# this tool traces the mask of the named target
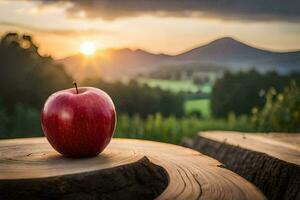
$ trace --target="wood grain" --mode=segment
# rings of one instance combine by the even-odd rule
[[[153,194],[159,199],[265,199],[261,192],[253,185],[236,174],[226,169],[217,161],[193,150],[174,145],[148,141],[124,139],[113,139],[106,150],[98,157],[82,159],[73,159],[63,157],[54,151],[48,143],[45,138],[33,138],[29,139],[0,140],[0,197],[20,197],[20,193],[23,197],[47,197],[44,191],[50,188],[54,189],[50,194],[61,199],[67,199],[80,197],[84,199],[153,199]],[[13,195],[7,196],[9,190],[14,191]],[[25,191],[40,191],[35,193]],[[26,181],[28,185],[24,188]],[[36,189],[30,190],[32,186]],[[105,184],[100,181],[104,180]]]
[[[277,134],[273,133],[267,134],[240,133],[234,132],[204,132],[199,134],[200,136],[216,141],[222,142],[226,142],[228,144],[242,147],[243,148],[255,151],[262,152],[279,159],[288,162],[300,165],[300,134]]]
[[[260,188],[269,199],[300,199],[300,134],[277,134],[273,133],[269,134],[226,132],[214,131],[216,132],[203,132],[199,133],[197,138],[193,140],[184,140],[183,145],[197,150],[205,154],[213,157],[225,164],[226,167],[242,176]]]

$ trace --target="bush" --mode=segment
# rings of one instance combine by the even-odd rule
[[[283,88],[289,85],[290,81],[294,79],[299,83],[300,81],[300,76],[296,74],[290,75],[280,75],[274,72],[270,72],[265,74],[261,74],[253,70],[248,72],[231,73],[229,72],[225,73],[221,79],[217,80],[212,90],[211,99],[211,105],[212,113],[214,117],[227,117],[230,112],[234,112],[236,115],[251,114],[251,111],[254,106],[261,108],[265,103],[264,93],[273,87],[279,92],[283,91]]]
[[[12,113],[8,114],[0,107],[0,138],[9,138],[26,137],[41,136],[43,135],[41,127],[40,114],[39,110],[38,110],[34,108],[27,107],[22,104],[17,103]]]
[[[286,87],[282,93],[277,93],[275,89],[273,88],[268,91],[266,95],[266,103],[262,109],[254,108],[252,111],[252,120],[256,127],[258,131],[275,132],[300,132],[300,89],[295,82],[291,82],[290,86]]]

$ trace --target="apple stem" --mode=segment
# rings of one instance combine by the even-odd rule
[[[73,83],[76,89],[77,95],[79,93],[78,90],[77,83],[74,81]]]

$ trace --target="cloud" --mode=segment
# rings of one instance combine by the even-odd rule
[[[40,28],[33,26],[24,24],[9,22],[4,21],[0,21],[0,26],[4,26],[20,28],[25,30],[34,32],[50,34],[61,36],[71,36],[94,35],[102,35],[108,33],[112,34],[111,33],[113,32],[107,30],[93,29],[86,29],[82,30],[80,29],[74,30],[76,29],[54,29],[44,28]]]
[[[37,0],[43,4],[48,4],[65,3],[70,4],[66,9],[67,14],[72,17],[76,17],[80,12],[84,12],[86,18],[101,18],[107,20],[114,20],[119,18],[140,16],[143,15],[148,15],[164,17],[183,17],[216,18],[225,20],[254,21],[283,21],[300,22],[300,0]]]

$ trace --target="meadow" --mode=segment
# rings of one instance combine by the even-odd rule
[[[148,86],[152,88],[159,88],[166,91],[170,91],[175,93],[184,92],[188,93],[195,94],[200,91],[204,94],[209,95],[210,91],[211,93],[211,87],[212,89],[211,83],[207,83],[199,85],[196,85],[193,81],[189,80],[170,80],[156,79],[142,78],[138,78],[138,83],[147,85]],[[201,117],[207,118],[211,117],[210,108],[210,100],[207,98],[186,98],[184,104],[184,111],[186,115],[190,115],[194,113],[201,113]]]
[[[210,106],[210,100],[208,99],[192,99],[190,100],[186,100],[184,103],[184,109],[186,114],[189,115],[194,113],[195,112],[200,112],[202,118],[209,118],[211,117]]]
[[[166,90],[177,93],[180,92],[189,92],[194,93],[198,91],[199,89],[199,87],[192,82],[194,81],[186,80],[169,80],[157,79],[139,78],[138,81],[139,83],[148,85],[149,86],[153,88],[158,87],[163,90]]]

